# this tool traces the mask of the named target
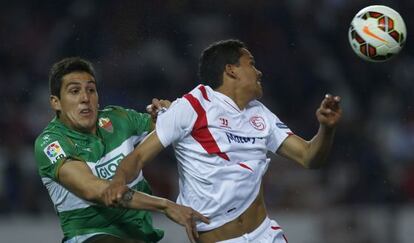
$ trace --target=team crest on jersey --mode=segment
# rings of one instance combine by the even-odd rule
[[[66,155],[58,141],[55,141],[51,143],[44,149],[44,152],[52,163],[53,164],[57,162],[60,158],[62,158],[66,157]]]
[[[105,118],[103,117],[98,119],[98,125],[104,129],[108,132],[112,133],[113,132],[113,128],[112,123],[109,118],[105,117]]]
[[[255,116],[251,117],[249,121],[252,126],[257,130],[262,131],[266,128],[266,124],[264,119],[260,116]]]

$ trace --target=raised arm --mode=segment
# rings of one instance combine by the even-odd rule
[[[278,149],[277,153],[282,156],[295,161],[307,168],[319,168],[324,165],[332,145],[335,133],[336,127],[342,115],[342,110],[339,105],[340,101],[340,96],[334,96],[327,94],[316,112],[316,116],[320,125],[317,133],[309,142],[296,135],[292,135],[287,138]]]

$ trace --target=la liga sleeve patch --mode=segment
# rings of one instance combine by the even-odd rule
[[[66,155],[58,141],[54,141],[45,147],[44,152],[49,160],[50,160],[52,164],[56,163],[59,159],[66,157]]]

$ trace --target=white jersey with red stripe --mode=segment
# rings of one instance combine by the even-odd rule
[[[238,217],[248,208],[257,196],[260,189],[262,177],[267,169],[269,161],[266,155],[268,151],[275,152],[282,143],[291,133],[290,129],[260,102],[255,100],[250,102],[245,109],[240,110],[233,100],[225,95],[215,91],[207,86],[199,85],[189,93],[173,102],[169,109],[158,117],[156,127],[158,137],[164,147],[173,144],[178,163],[179,183],[179,193],[177,202],[191,207],[210,219],[210,224],[197,222],[197,231],[207,231],[218,227]]]

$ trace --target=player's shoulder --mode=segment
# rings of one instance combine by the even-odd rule
[[[255,100],[250,101],[248,105],[252,107],[265,107],[265,105],[261,102],[255,99]]]
[[[55,141],[59,141],[66,140],[66,133],[65,131],[66,129],[58,124],[57,124],[52,121],[37,137],[34,144],[36,149],[37,148],[42,148],[51,143]]]
[[[120,119],[122,120],[128,117],[130,113],[137,113],[134,109],[126,108],[121,106],[113,105],[108,105],[103,109],[98,111],[98,119],[106,119],[111,118],[109,119],[116,120]]]
[[[65,130],[69,129],[67,128],[66,128],[56,117],[52,119],[43,130],[37,138],[36,140],[40,139],[45,136],[58,136],[63,134]]]
[[[105,106],[102,110],[99,110],[98,115],[102,115],[119,114],[126,114],[128,109],[121,106],[113,105],[107,105],[109,106]]]
[[[54,118],[39,135],[35,140],[35,149],[41,148],[46,146],[51,143],[58,141],[60,143],[67,145],[67,147],[72,147],[74,142],[72,141],[80,141],[85,139],[81,134],[71,129],[66,126],[56,118]]]
[[[210,96],[212,96],[214,92],[214,90],[210,87],[206,85],[200,84],[187,93],[190,94],[196,98],[201,99],[210,100]],[[186,96],[185,94],[184,97]]]
[[[249,102],[246,108],[249,110],[255,110],[255,112],[259,111],[260,112],[270,112],[270,110],[261,102],[257,100],[253,100]]]
[[[98,116],[101,115],[127,115],[127,114],[132,112],[135,113],[142,113],[132,108],[128,108],[120,106],[114,105],[108,105],[103,109],[98,111]]]
[[[257,100],[254,100],[248,103],[247,109],[252,113],[265,115],[263,116],[273,119],[276,117],[278,119],[276,114],[272,111],[265,105],[261,102]]]

